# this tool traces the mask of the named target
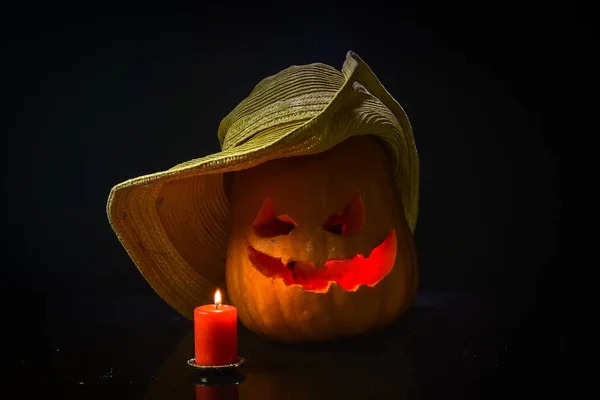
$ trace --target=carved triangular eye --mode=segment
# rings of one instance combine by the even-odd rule
[[[363,229],[365,222],[365,210],[362,198],[359,192],[356,192],[353,196],[348,205],[344,209],[341,215],[337,214],[330,215],[322,228],[329,232],[340,235],[351,235],[356,233]]]
[[[253,223],[253,227],[257,235],[263,237],[271,237],[289,234],[297,225],[288,215],[277,215],[274,207],[270,199],[266,198],[263,202],[261,207]]]

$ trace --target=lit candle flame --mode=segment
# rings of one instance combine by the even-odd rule
[[[219,304],[220,306],[222,301],[221,294],[220,290],[217,289],[215,293],[214,298],[215,308],[218,308]]]

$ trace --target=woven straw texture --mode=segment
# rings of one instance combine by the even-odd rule
[[[341,71],[320,63],[290,67],[261,81],[248,96],[222,120],[218,133],[221,152],[185,162],[170,169],[130,179],[113,187],[108,197],[107,208],[108,219],[119,240],[141,273],[156,292],[172,307],[191,320],[194,308],[203,303],[210,303],[217,287],[224,291],[224,271],[229,222],[229,207],[224,188],[225,173],[246,169],[276,158],[307,155],[323,152],[355,135],[376,135],[387,149],[392,161],[393,172],[409,227],[414,231],[418,214],[419,168],[418,157],[409,120],[401,107],[384,88],[368,66],[354,52],[348,52]]]

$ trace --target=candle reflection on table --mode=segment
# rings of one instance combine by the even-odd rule
[[[238,391],[238,385],[245,380],[245,376],[233,370],[228,370],[228,371],[213,373],[199,373],[191,376],[190,383],[195,386],[195,396],[196,400],[237,400],[239,396]]]
[[[200,385],[196,385],[196,400],[238,400],[238,388],[237,384],[232,384],[230,385],[220,386]]]

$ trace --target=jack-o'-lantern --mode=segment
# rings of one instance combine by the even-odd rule
[[[410,303],[416,288],[416,262],[412,235],[395,195],[386,154],[375,138],[365,136],[350,139],[323,153],[315,155],[274,160],[250,169],[235,173],[230,193],[231,205],[231,227],[226,270],[228,292],[233,303],[237,306],[240,320],[251,330],[280,341],[316,341],[364,332],[384,326],[396,318]]]
[[[291,67],[260,82],[254,89],[219,125],[220,152],[179,164],[168,170],[137,177],[118,184],[110,192],[107,208],[110,224],[133,261],[154,290],[177,311],[192,320],[194,307],[210,302],[217,287],[223,290],[224,301],[236,305],[241,322],[254,332],[284,342],[318,341],[366,332],[383,327],[400,315],[410,304],[417,287],[417,267],[413,237],[418,212],[419,164],[411,126],[405,113],[362,60],[350,51],[341,70],[319,63]]]

